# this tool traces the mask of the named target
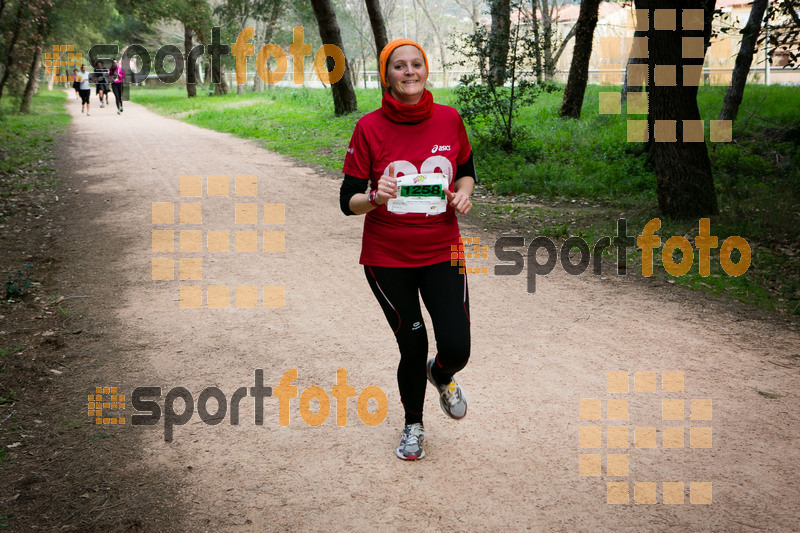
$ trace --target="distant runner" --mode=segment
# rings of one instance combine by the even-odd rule
[[[96,93],[99,97],[100,101],[100,107],[103,108],[108,102],[108,91],[109,93],[108,80],[106,76],[108,71],[104,69],[102,61],[97,61],[94,72],[96,87]]]
[[[89,109],[90,105],[91,84],[89,79],[90,73],[86,69],[86,65],[82,63],[80,72],[78,74],[78,80],[80,83],[80,88],[79,90],[82,103],[81,108],[81,112],[84,113],[84,105],[87,117],[90,115]]]
[[[80,98],[80,83],[78,80],[78,70],[73,68],[73,72],[72,77],[73,81],[72,85],[74,90],[75,90],[76,98]]]
[[[123,81],[125,77],[125,72],[118,64],[116,60],[112,60],[112,64],[109,72],[109,76],[111,80],[111,87],[115,98],[115,102],[117,109],[117,114],[124,112],[122,97]]]

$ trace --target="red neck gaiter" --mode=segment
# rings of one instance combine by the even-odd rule
[[[384,113],[391,121],[399,123],[417,123],[432,117],[434,107],[432,95],[429,90],[425,89],[419,103],[412,105],[403,104],[392,96],[389,91],[384,93],[382,103],[382,109]]]

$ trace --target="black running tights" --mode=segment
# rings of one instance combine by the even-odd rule
[[[112,89],[115,99],[116,108],[119,110],[123,103],[122,98],[122,83],[112,83],[111,85]]]
[[[395,335],[401,355],[397,373],[400,396],[404,407],[406,424],[421,422],[427,381],[426,374],[426,363],[428,355],[428,338],[421,311],[419,299],[420,295],[432,319],[437,348],[436,360],[433,370],[433,377],[440,383],[448,383],[454,374],[466,366],[470,353],[470,335],[469,304],[466,274],[459,273],[459,268],[448,261],[428,266],[397,268],[365,266],[366,277]]]

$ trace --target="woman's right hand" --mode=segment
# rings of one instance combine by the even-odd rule
[[[391,162],[388,168],[389,175],[384,174],[378,181],[376,203],[380,205],[385,205],[388,201],[396,196],[397,186],[397,182],[394,169],[394,164]]]

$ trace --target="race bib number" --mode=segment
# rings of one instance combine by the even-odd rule
[[[387,210],[396,214],[403,214],[412,213],[432,215],[437,215],[446,211],[447,203],[445,192],[449,184],[447,176],[441,173],[430,173],[426,174],[411,174],[397,177],[397,196],[387,202]]]

